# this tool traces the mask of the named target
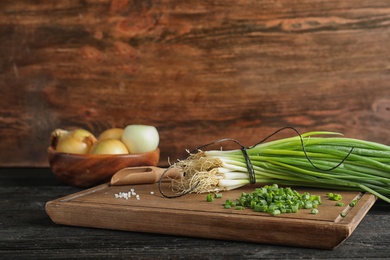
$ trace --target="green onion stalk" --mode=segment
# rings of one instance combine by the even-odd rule
[[[232,190],[249,184],[260,183],[310,187],[368,192],[385,201],[390,203],[390,146],[373,142],[343,137],[341,133],[321,131],[303,133],[293,137],[260,143],[247,149],[227,150],[213,150],[203,151],[199,149],[189,154],[187,158],[176,162],[173,166],[179,170],[182,178],[172,179],[172,188],[178,194],[215,192]]]

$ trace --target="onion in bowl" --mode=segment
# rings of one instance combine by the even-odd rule
[[[124,143],[117,139],[109,138],[107,139],[99,140],[91,147],[90,154],[128,154],[129,152],[127,148]]]
[[[156,150],[159,144],[159,134],[156,127],[147,125],[127,125],[124,129],[121,139],[128,149],[130,153],[143,153],[152,151]]]

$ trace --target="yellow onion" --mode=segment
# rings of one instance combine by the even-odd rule
[[[51,134],[51,145],[55,150],[56,148],[58,143],[62,141],[69,133],[69,131],[61,129],[55,129]]]
[[[110,138],[108,139],[99,140],[91,147],[90,154],[127,154],[129,153],[127,148],[124,143],[117,139]]]
[[[88,131],[84,129],[77,129],[72,131],[68,131],[60,129],[56,129],[56,130],[52,132],[51,138],[51,142],[56,151],[66,153],[83,154],[87,154],[92,146],[96,141],[96,139],[94,135]]]
[[[104,131],[99,135],[98,140],[111,139],[116,139],[120,140],[123,133],[123,129],[121,128],[111,128]]]

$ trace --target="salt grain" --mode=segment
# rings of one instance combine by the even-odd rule
[[[132,196],[136,196],[137,201],[138,200],[140,199],[140,195],[137,194],[134,189],[130,189],[129,191],[125,192],[120,192],[114,195],[117,199],[123,198],[127,200],[131,198]]]

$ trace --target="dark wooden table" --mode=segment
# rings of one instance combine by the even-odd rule
[[[253,259],[269,259],[276,258],[303,259],[307,258],[314,259],[386,258],[390,257],[390,205],[378,200],[354,232],[342,245],[333,250],[322,250],[225,241],[142,233],[64,226],[53,223],[44,210],[46,202],[82,190],[59,183],[47,168],[0,168],[0,259],[46,259],[50,258],[83,259],[89,258],[162,259],[224,259],[228,258]]]

